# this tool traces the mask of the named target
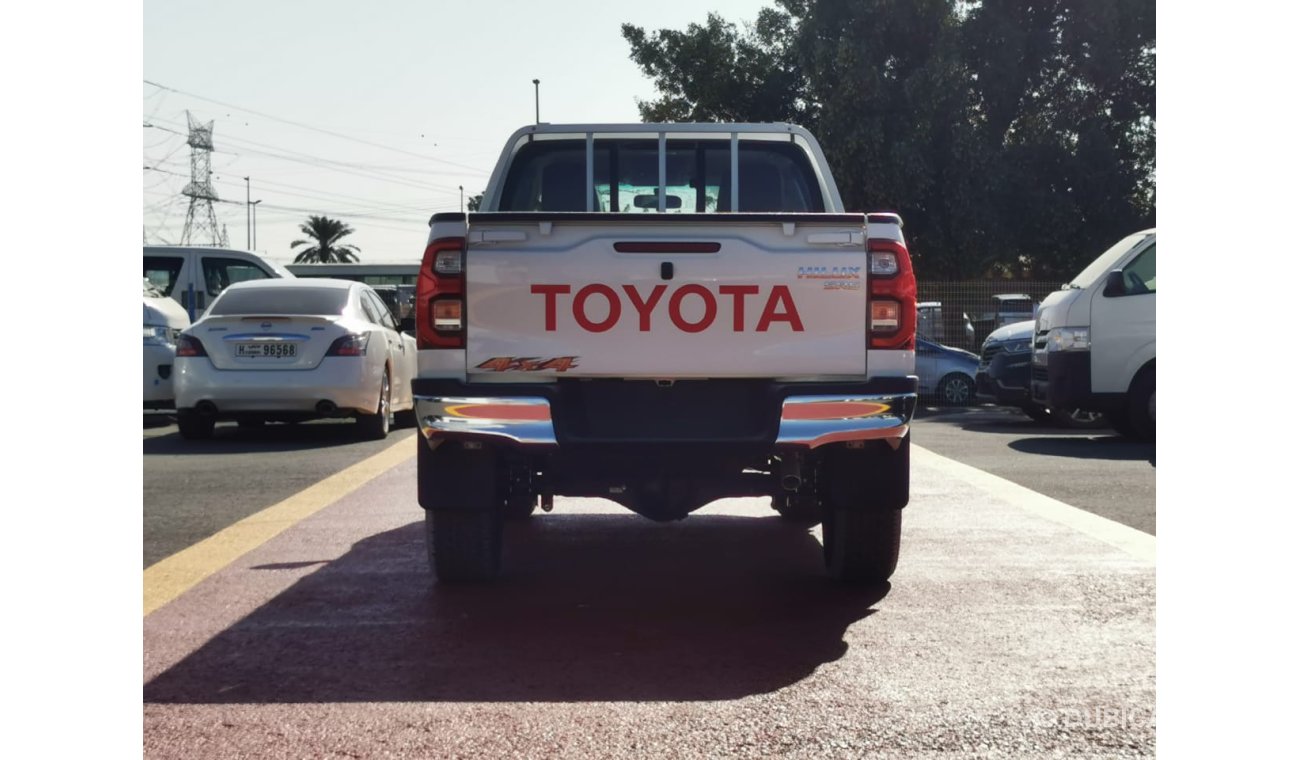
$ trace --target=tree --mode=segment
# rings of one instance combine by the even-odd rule
[[[1154,222],[1155,72],[1155,0],[778,0],[742,30],[714,15],[681,31],[622,27],[633,59],[654,82],[661,97],[638,105],[646,121],[792,121],[811,129],[825,150],[846,207],[853,211],[896,210],[903,216],[919,272],[934,279],[1000,275],[1067,278],[1116,238]]]
[[[481,205],[483,199],[484,193],[481,192],[470,197],[466,202],[466,209],[470,212],[477,212]]]
[[[747,25],[743,33],[716,14],[709,13],[704,25],[690,24],[685,32],[664,29],[647,36],[643,29],[624,23],[621,33],[632,47],[632,59],[653,79],[662,96],[657,100],[637,103],[645,121],[785,121],[806,124],[815,118],[804,96],[805,77],[790,47],[793,32],[790,15],[771,8],[762,9],[755,24]]]
[[[338,241],[354,232],[353,228],[338,220],[312,215],[306,223],[301,225],[300,229],[311,240],[295,240],[290,245],[291,249],[303,245],[312,246],[299,252],[294,259],[294,263],[346,263],[358,260],[359,247],[349,244],[340,244]]]

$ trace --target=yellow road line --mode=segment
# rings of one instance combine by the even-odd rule
[[[325,479],[282,501],[234,523],[216,534],[158,562],[144,570],[144,616],[148,615],[192,588],[200,582],[290,527],[350,493],[374,478],[410,458],[416,453],[415,443],[408,437],[379,453]]]

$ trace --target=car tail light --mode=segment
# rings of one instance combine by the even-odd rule
[[[867,244],[870,274],[869,344],[871,348],[888,349],[914,349],[916,329],[916,282],[908,251],[904,245],[896,241],[884,239],[868,239]]]
[[[364,334],[353,334],[345,335],[335,340],[326,352],[325,356],[365,356],[368,344],[369,333]]]
[[[193,336],[181,334],[177,339],[176,346],[176,356],[181,357],[204,357],[209,356],[201,342]]]
[[[417,283],[416,305],[417,313],[417,345],[419,349],[460,349],[465,347],[464,298],[464,236],[434,239],[426,248]]]

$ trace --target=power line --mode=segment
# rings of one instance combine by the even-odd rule
[[[423,159],[453,166],[486,175],[486,172],[478,168],[381,144],[286,119],[250,109],[172,88],[147,80],[142,80],[147,84],[184,95],[253,114],[284,123],[335,137]]]
[[[452,193],[457,192],[449,187],[415,182],[406,179],[388,176],[381,173],[360,171],[353,169],[347,164],[329,159],[325,159],[294,151],[288,151],[284,153],[276,153],[258,150],[254,148],[240,147],[245,153],[264,156],[275,159],[302,163],[319,168],[337,171],[341,173],[423,189]],[[228,142],[240,143],[280,150],[275,146],[239,138],[223,138]],[[173,131],[152,123],[145,126]],[[226,151],[217,151],[221,153],[229,153]]]
[[[375,203],[366,197],[321,191],[310,193],[295,192],[278,188],[290,188],[294,190],[310,190],[315,189],[267,180],[259,180],[259,187],[269,187],[276,192],[283,194],[328,201],[346,200],[360,203],[362,205],[385,210],[408,210],[419,213],[427,212],[428,204],[422,203],[405,204],[387,203]]]

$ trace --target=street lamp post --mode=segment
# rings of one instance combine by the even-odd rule
[[[261,198],[257,201],[252,201],[250,205],[252,210],[252,235],[251,242],[252,246],[250,250],[256,250],[256,206],[262,202]]]
[[[244,177],[246,184],[246,248],[252,251],[252,228],[251,215],[252,211],[251,198],[251,187],[250,176]]]
[[[458,187],[460,194],[460,210],[462,214],[464,211],[463,184]]]
[[[540,80],[535,78],[532,81],[535,86],[535,123],[540,124],[539,95],[539,84]]]

